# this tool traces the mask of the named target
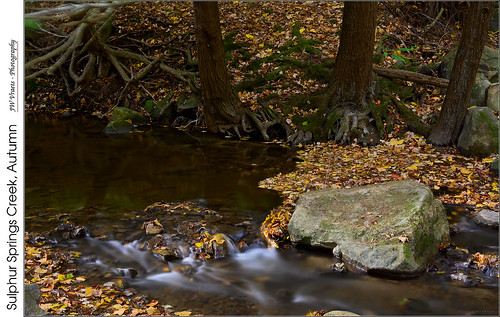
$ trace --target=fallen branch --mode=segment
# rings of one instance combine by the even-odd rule
[[[396,69],[392,69],[384,68],[373,66],[373,71],[378,75],[383,77],[399,79],[401,80],[415,82],[421,84],[425,84],[432,85],[443,88],[447,88],[450,80],[445,79],[421,74],[414,72],[404,70]]]
[[[432,23],[428,25],[424,28],[424,32],[428,32],[431,28],[433,28],[436,23],[440,18],[444,11],[444,8],[442,7],[436,17],[436,18],[433,19]]]

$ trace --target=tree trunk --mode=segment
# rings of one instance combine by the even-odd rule
[[[202,2],[194,1],[195,27],[198,54],[199,74],[200,78],[203,103],[203,112],[206,125],[209,131],[214,133],[225,132],[224,126],[233,124],[237,124],[241,120],[242,114],[237,105],[238,99],[234,93],[227,74],[226,64],[222,42],[219,13],[217,2]]]
[[[470,98],[480,60],[486,40],[492,14],[494,10],[494,2],[470,2],[469,10],[466,18],[464,27],[459,44],[456,57],[452,71],[446,96],[440,113],[436,123],[433,127],[427,140],[434,145],[443,145],[456,144],[462,128],[467,110],[469,106]]]
[[[373,125],[368,117],[368,111],[371,100],[372,62],[374,46],[377,9],[377,2],[344,2],[344,9],[339,51],[337,56],[332,74],[332,80],[327,95],[327,113],[334,113],[334,118],[340,115],[341,119],[336,121],[333,133],[337,142],[343,143],[358,142],[367,143],[364,139],[368,138],[368,143],[378,142],[373,139]]]

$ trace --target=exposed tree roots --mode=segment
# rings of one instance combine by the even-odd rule
[[[195,79],[198,73],[191,71],[177,70],[167,65],[168,55],[164,54],[159,56],[151,57],[114,47],[107,43],[111,33],[113,17],[117,9],[128,2],[110,2],[104,3],[90,4],[86,3],[63,5],[42,11],[26,14],[26,18],[34,19],[38,21],[66,19],[71,21],[62,23],[60,27],[68,28],[75,27],[71,33],[67,34],[59,28],[44,31],[51,34],[65,34],[64,39],[48,49],[39,49],[42,55],[30,60],[25,64],[26,74],[26,79],[36,78],[44,74],[53,75],[58,71],[64,80],[68,96],[73,97],[81,93],[96,77],[103,78],[108,76],[111,66],[127,85],[138,82],[153,71],[159,69],[168,73],[180,80],[187,83],[195,93],[199,92],[199,87]],[[135,61],[145,65],[138,71],[134,72],[129,65]]]
[[[290,127],[279,113],[267,107],[263,107],[262,109],[256,112],[246,109],[241,109],[240,118],[239,122],[233,124],[219,125],[219,132],[224,134],[231,135],[236,134],[240,139],[247,135],[252,135],[257,134],[258,138],[262,138],[263,140],[267,141],[274,137],[287,138],[292,132]]]

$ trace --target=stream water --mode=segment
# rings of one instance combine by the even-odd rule
[[[304,315],[309,310],[349,310],[359,314],[498,315],[498,278],[484,275],[480,284],[471,288],[449,277],[459,269],[443,256],[437,256],[435,260],[445,271],[426,273],[416,278],[399,280],[381,278],[362,273],[336,273],[329,268],[336,261],[331,254],[291,248],[286,250],[271,250],[255,244],[245,251],[240,251],[233,245],[224,259],[205,262],[194,260],[185,249],[184,259],[168,262],[162,261],[143,249],[144,241],[133,236],[139,224],[136,219],[145,207],[157,201],[175,202],[194,201],[223,215],[219,228],[239,228],[239,224],[247,224],[247,234],[257,241],[259,224],[270,210],[281,203],[278,193],[258,188],[257,182],[276,173],[290,171],[294,165],[294,151],[277,145],[225,140],[202,134],[193,135],[168,129],[123,136],[107,136],[102,133],[105,122],[75,118],[62,121],[27,117],[26,125],[26,231],[41,232],[54,229],[54,220],[69,216],[73,222],[88,227],[91,233],[89,237],[68,242],[61,246],[84,251],[83,259],[93,259],[88,263],[82,263],[80,269],[102,283],[114,276],[123,275],[128,284],[181,310],[210,315],[268,314],[273,315]],[[452,221],[462,229],[453,238],[454,244],[471,252],[498,252],[498,231],[479,227],[459,211],[453,213]],[[93,239],[104,234],[109,239]]]

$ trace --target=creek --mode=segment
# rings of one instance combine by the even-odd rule
[[[77,250],[83,253],[80,270],[89,276],[89,281],[102,283],[121,275],[127,284],[179,310],[208,315],[304,315],[310,310],[348,310],[359,314],[420,315],[462,315],[467,314],[498,315],[498,277],[477,273],[482,282],[472,287],[449,277],[458,271],[461,262],[439,255],[435,259],[440,271],[429,272],[412,279],[390,279],[372,276],[362,272],[337,273],[329,268],[336,261],[331,254],[291,248],[284,250],[267,249],[259,239],[258,228],[270,210],[282,203],[278,193],[256,187],[259,181],[278,173],[291,171],[294,166],[294,151],[280,145],[227,140],[200,133],[190,134],[165,128],[142,133],[108,137],[102,132],[105,125],[102,121],[78,118],[56,120],[38,117],[26,117],[26,198],[26,232],[45,232],[53,229],[63,219],[70,218],[74,223],[88,227],[89,237],[61,242],[61,247]],[[185,248],[182,259],[166,262],[144,250],[145,239],[139,234],[144,207],[158,201],[173,202],[191,201],[216,211],[220,216],[214,223],[219,232],[226,233],[229,255],[221,259],[206,261],[194,260]],[[461,230],[452,236],[453,243],[471,252],[498,253],[498,231],[477,226],[460,210],[449,210],[451,222]],[[249,246],[245,251],[239,250],[231,240],[244,239]]]

